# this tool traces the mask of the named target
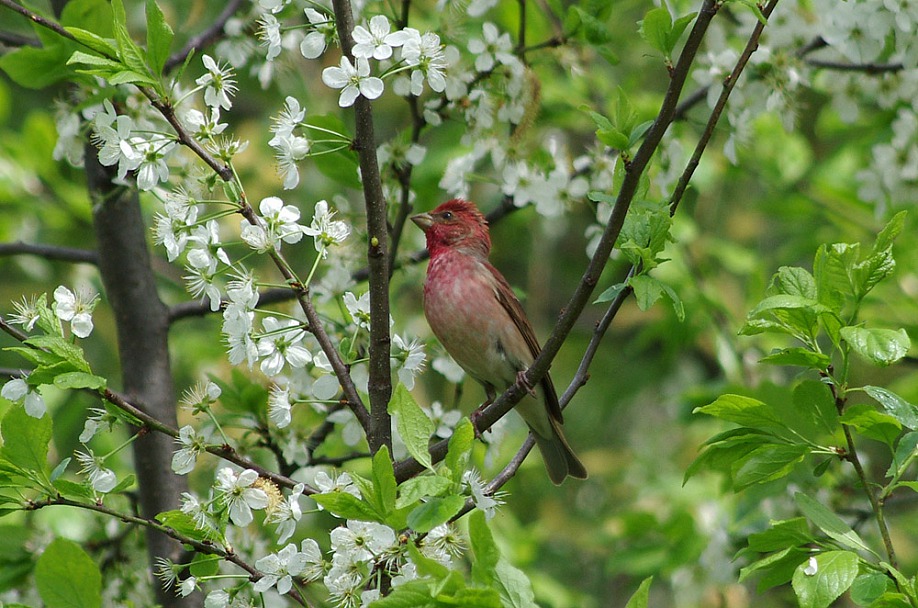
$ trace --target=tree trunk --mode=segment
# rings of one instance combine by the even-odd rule
[[[90,196],[93,204],[93,223],[97,242],[100,272],[106,295],[115,317],[124,392],[131,401],[162,422],[177,427],[175,391],[168,352],[168,310],[158,296],[146,239],[146,228],[142,218],[137,190],[112,184],[113,172],[99,164],[96,149],[87,145],[86,166]],[[183,491],[187,490],[186,479],[171,472],[171,460],[175,446],[172,438],[158,433],[149,433],[137,439],[133,444],[141,514],[149,519],[161,512],[177,508]],[[162,557],[177,561],[181,560],[182,548],[178,542],[152,530],[147,530],[147,546],[152,570],[155,558]],[[154,577],[157,602],[167,608],[201,606],[201,594],[197,593],[185,598],[177,597],[173,591],[163,590]]]

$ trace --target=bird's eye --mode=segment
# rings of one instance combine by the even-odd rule
[[[442,218],[445,220],[449,220],[453,219],[453,215],[451,211],[446,211],[442,213]]]

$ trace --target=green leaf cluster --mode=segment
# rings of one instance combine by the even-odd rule
[[[66,29],[90,52],[77,51],[72,54],[67,64],[84,66],[76,72],[103,78],[113,85],[128,84],[153,87],[160,95],[165,94],[160,80],[173,38],[173,31],[166,21],[160,8],[154,0],[146,0],[147,28],[147,48],[143,49],[133,40],[127,28],[127,18],[122,0],[114,0],[111,5],[113,38],[106,38],[90,30],[71,27]]]
[[[442,464],[435,468],[427,448],[434,430],[433,423],[404,386],[400,384],[395,388],[388,407],[390,414],[395,416],[396,426],[409,453],[428,469],[428,473],[414,477],[397,484],[389,451],[384,447],[373,456],[371,479],[352,472],[352,477],[361,494],[360,498],[341,490],[312,496],[323,507],[338,516],[348,519],[379,522],[395,529],[409,528],[419,533],[425,533],[453,519],[465,506],[467,499],[462,490],[462,477],[467,467],[474,440],[474,430],[468,418],[461,421],[450,438],[447,454]]]

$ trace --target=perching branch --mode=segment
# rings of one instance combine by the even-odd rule
[[[391,421],[387,408],[392,390],[390,359],[390,347],[389,320],[390,316],[388,254],[387,207],[383,193],[378,164],[372,109],[370,101],[361,94],[354,103],[356,129],[355,146],[359,160],[367,220],[370,315],[369,368],[370,425],[367,436],[371,452],[375,453],[382,446],[387,446],[391,454]],[[354,19],[349,0],[333,0],[336,25],[343,54],[352,59]]]

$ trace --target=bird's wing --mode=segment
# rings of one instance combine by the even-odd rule
[[[539,355],[541,348],[520,302],[513,294],[512,288],[503,276],[488,262],[484,263],[497,284],[495,291],[498,301],[513,321],[528,347],[533,359]],[[544,395],[547,408],[550,414],[557,422],[562,423],[563,419],[562,413],[555,389],[550,374],[546,373],[540,382]]]

